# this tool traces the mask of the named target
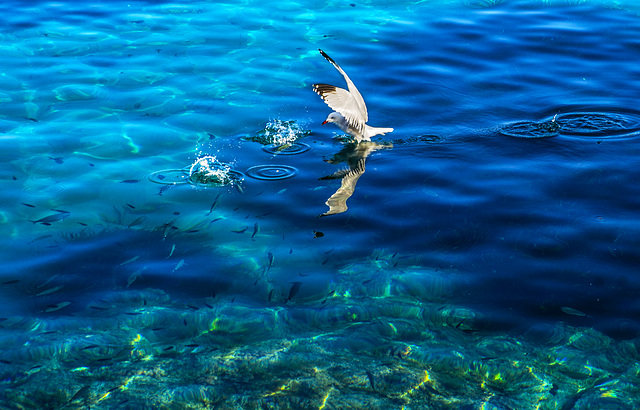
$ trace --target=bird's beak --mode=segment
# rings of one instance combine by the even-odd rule
[[[322,125],[324,125],[329,121],[326,120],[322,122]]]

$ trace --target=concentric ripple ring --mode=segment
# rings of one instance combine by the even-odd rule
[[[297,173],[297,169],[293,167],[285,165],[258,165],[250,168],[246,170],[246,174],[251,177],[256,179],[263,180],[277,180],[286,179],[292,177]]]
[[[188,183],[189,179],[189,169],[168,169],[154,172],[148,175],[147,178],[150,181],[158,184],[167,185],[173,185],[184,184]]]

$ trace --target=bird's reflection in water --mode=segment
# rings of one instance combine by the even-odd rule
[[[354,192],[356,184],[361,175],[365,173],[365,165],[366,159],[371,153],[380,149],[392,148],[392,144],[384,144],[368,141],[364,141],[357,143],[352,143],[347,145],[331,159],[326,162],[335,164],[346,162],[348,168],[340,170],[326,177],[320,178],[320,180],[341,179],[341,187],[326,201],[326,205],[329,206],[329,210],[318,216],[326,216],[344,212],[348,209],[346,202]]]

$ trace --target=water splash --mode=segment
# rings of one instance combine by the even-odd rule
[[[253,136],[248,136],[244,138],[247,140],[257,142],[266,145],[273,145],[279,147],[295,144],[298,139],[309,135],[311,131],[305,129],[294,120],[284,121],[277,119],[272,119],[265,126],[265,128]]]
[[[221,162],[214,156],[204,156],[197,159],[191,166],[189,170],[189,182],[195,185],[204,186],[211,186],[216,187],[232,185],[243,179],[243,174],[238,171],[233,170],[229,165]]]

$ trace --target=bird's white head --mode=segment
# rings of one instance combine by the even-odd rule
[[[335,123],[340,126],[340,125],[345,123],[345,119],[342,115],[337,112],[333,112],[328,115],[328,116],[326,120],[321,124],[324,125],[328,123]]]

